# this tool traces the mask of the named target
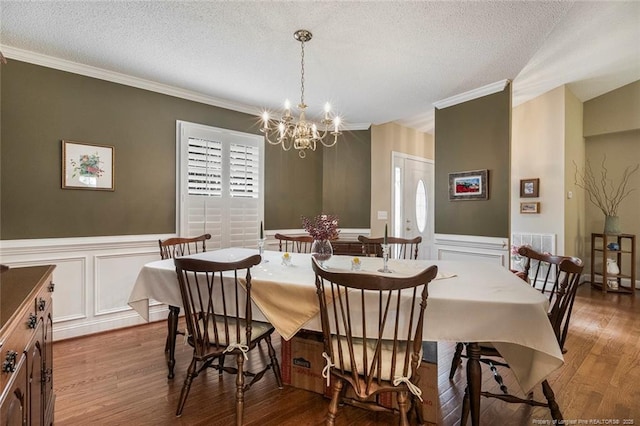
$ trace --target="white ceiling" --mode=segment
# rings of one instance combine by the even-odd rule
[[[258,115],[263,109],[278,110],[286,97],[296,104],[300,95],[300,44],[292,38],[295,29],[310,29],[314,37],[305,47],[305,99],[311,114],[320,112],[326,100],[331,101],[351,129],[394,121],[429,133],[433,128],[433,103],[505,79],[513,80],[514,106],[565,83],[582,102],[640,79],[640,2],[504,1],[287,1],[107,1],[33,2],[0,0],[0,47],[9,60],[24,58],[26,53],[40,54],[157,83],[200,95],[208,103],[226,105]]]

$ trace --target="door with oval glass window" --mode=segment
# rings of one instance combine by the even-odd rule
[[[422,236],[422,243],[419,248],[418,259],[432,259],[432,254],[434,227],[433,219],[434,215],[433,196],[434,167],[433,161],[427,159],[394,152],[393,157],[393,200],[392,235],[407,238]]]

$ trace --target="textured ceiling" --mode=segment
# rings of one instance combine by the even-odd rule
[[[566,83],[582,102],[640,78],[640,2],[501,1],[465,2],[418,1],[356,2],[316,1],[309,2],[251,1],[192,2],[174,1],[125,1],[17,2],[1,0],[0,5],[0,47],[8,59],[21,57],[15,52],[31,52],[163,84],[240,106],[240,110],[259,114],[263,108],[278,110],[286,97],[297,104],[300,94],[300,45],[293,37],[293,31],[304,27],[314,33],[305,50],[305,99],[311,113],[319,113],[328,99],[353,129],[393,121],[425,131],[433,130],[433,103],[504,79],[514,80],[514,105]]]

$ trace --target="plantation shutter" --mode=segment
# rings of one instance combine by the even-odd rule
[[[259,225],[264,210],[263,201],[263,141],[260,136],[178,121],[178,168],[177,225],[179,236],[194,236],[209,232],[212,236],[212,240],[206,244],[212,248],[235,247],[256,247]]]

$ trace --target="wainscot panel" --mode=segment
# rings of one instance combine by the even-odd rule
[[[144,264],[159,259],[158,241],[174,235],[144,235],[78,238],[10,240],[0,242],[0,263],[13,267],[52,264],[57,265],[52,278],[55,284],[54,323],[54,340],[75,337],[144,323],[143,319],[127,305],[129,295],[139,271]],[[152,321],[165,319],[168,311],[165,305],[154,303],[149,316]]]

